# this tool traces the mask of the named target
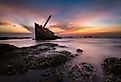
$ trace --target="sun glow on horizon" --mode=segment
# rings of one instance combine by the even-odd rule
[[[97,27],[99,28],[95,27],[87,27],[83,28],[85,27],[78,29],[71,29],[65,30],[61,29],[58,27],[54,28],[56,27],[51,27],[51,29],[49,29],[56,33],[64,35],[68,35],[79,34],[91,34],[104,33],[109,33],[113,32],[111,33],[116,32],[121,32],[121,26],[109,26],[111,27],[107,26],[109,27]]]
[[[29,31],[24,27],[20,25],[14,24],[10,24],[12,25],[0,25],[0,33],[32,33]]]

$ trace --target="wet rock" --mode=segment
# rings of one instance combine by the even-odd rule
[[[39,56],[38,55],[34,55],[34,57],[39,58]]]
[[[44,43],[42,44],[35,45],[33,46],[20,48],[24,50],[26,49],[29,50],[33,49],[42,50],[40,51],[45,50],[49,50],[50,48],[54,48],[60,45],[52,43],[51,43]]]
[[[59,67],[54,67],[47,69],[45,70],[47,71],[43,71],[40,75],[41,79],[40,77],[40,82],[97,82],[95,81],[94,81],[96,77],[96,75],[95,68],[89,64],[84,63],[76,65],[71,68],[71,66],[64,64],[66,65],[57,66]]]
[[[57,67],[53,67],[48,69],[42,73],[41,73],[40,77],[41,75],[40,81],[38,82],[64,82],[65,76],[65,70],[64,66],[59,66]]]
[[[75,56],[78,56],[78,54],[75,54]]]
[[[86,63],[83,63],[76,65],[72,67],[69,73],[68,80],[68,82],[94,82],[96,77],[96,72],[95,68],[91,65]]]
[[[106,78],[105,81],[106,82],[121,82],[121,71],[120,73],[121,69],[121,58],[113,57],[109,57],[111,58],[106,58],[103,63],[102,66],[103,70],[105,74],[104,74]]]
[[[6,58],[2,60],[0,60],[0,74],[9,75],[23,73],[27,72],[30,69],[39,69],[51,67],[56,67],[60,65],[65,63],[65,62],[71,58],[72,58],[71,55],[71,53],[67,51],[57,51],[49,49],[52,48],[59,45],[56,44],[48,43],[44,44],[42,44],[31,47],[26,47],[18,49],[9,53],[7,53]],[[42,50],[46,48],[47,48],[49,48],[46,50]],[[10,54],[10,58],[9,56]]]
[[[67,51],[54,51],[52,52],[47,54],[47,57],[45,52],[45,54],[42,54],[45,56],[39,56],[39,58],[31,58],[30,61],[31,61],[30,64],[30,68],[34,69],[38,69],[48,67],[59,66],[57,65],[63,64],[68,60],[71,58],[71,53]]]
[[[83,52],[83,50],[82,49],[78,49],[75,51],[79,52]]]
[[[42,51],[44,50],[45,51],[50,50],[54,50],[56,48],[54,47],[60,46],[58,44],[50,43],[44,43],[46,44],[41,44],[37,45],[37,48]]]
[[[58,46],[61,48],[68,48],[65,46]]]
[[[53,43],[48,43],[44,44],[44,45],[52,47],[56,47],[60,45]]]
[[[0,44],[0,55],[2,55],[11,51],[18,49],[18,48],[12,45],[6,44]]]
[[[22,62],[19,61],[17,62],[10,62],[9,64],[2,67],[0,67],[0,74],[5,75],[9,75],[18,74],[22,74],[28,71],[28,69],[26,65],[27,65],[25,61],[20,61]]]

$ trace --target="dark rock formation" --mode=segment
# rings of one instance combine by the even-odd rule
[[[24,73],[28,71],[28,69],[40,69],[50,67],[55,67],[65,63],[68,60],[72,57],[70,52],[66,51],[55,51],[55,48],[60,45],[56,44],[48,43],[43,43],[45,44],[40,44],[35,46],[20,48],[13,51],[10,51],[8,54],[7,52],[4,58],[3,56],[1,61],[0,59],[0,74],[6,75],[10,75]]]
[[[113,57],[109,57],[111,58],[106,58],[104,61],[102,65],[105,77],[106,77],[105,82],[121,82],[121,58]]]
[[[71,58],[79,55],[76,55],[72,54],[68,51],[57,51],[54,49],[60,46],[58,44],[48,43],[42,43],[44,44],[40,44],[33,46],[29,47],[17,48],[15,46],[15,51],[14,49],[8,53],[5,54],[5,57],[2,57],[1,61],[0,59],[0,74],[3,75],[9,75],[22,74],[26,73],[29,69],[38,70],[39,70],[40,75],[40,79],[39,82],[95,82],[94,80],[96,77],[96,73],[95,69],[92,65],[85,63],[78,64],[74,66],[73,66],[67,63],[70,62],[67,60],[73,59]]]
[[[75,56],[78,56],[78,54],[75,54]]]
[[[41,73],[40,78],[41,76],[40,81],[41,82],[97,82],[95,81],[96,77],[96,73],[95,68],[91,65],[86,63],[82,63],[77,65],[76,65],[72,67],[68,65],[67,64],[56,67],[54,67],[50,68],[45,71]]]
[[[69,47],[63,46],[58,46],[61,48],[67,48]]]
[[[40,77],[41,77],[39,82],[64,82],[65,76],[65,70],[66,70],[64,66],[57,66],[59,67],[55,67],[49,68],[43,72],[41,73]]]
[[[12,45],[6,44],[0,44],[0,55],[2,55],[9,52],[14,50],[17,49],[18,49],[18,48]]]
[[[75,51],[79,52],[83,52],[83,50],[82,49],[78,49]]]
[[[96,71],[94,67],[91,65],[86,63],[83,63],[76,65],[72,67],[69,73],[69,78],[68,79],[69,81],[67,82],[95,82],[96,75]]]

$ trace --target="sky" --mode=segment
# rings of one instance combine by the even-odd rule
[[[53,16],[46,27],[48,28],[54,32],[59,35],[66,36],[88,35],[99,34],[99,35],[103,34],[113,36],[113,35],[117,36],[121,36],[121,0],[0,0],[0,33],[31,33],[34,28],[34,24],[35,22],[43,25],[47,19],[48,16],[51,15]],[[28,28],[26,29],[23,25],[27,26]]]

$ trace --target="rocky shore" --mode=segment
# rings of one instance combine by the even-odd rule
[[[66,46],[62,46],[57,44],[49,43],[43,43],[34,46],[28,47],[19,48],[15,46],[7,44],[0,44],[0,75],[8,76],[9,75],[24,74],[30,70],[42,70],[40,73],[40,78],[39,82],[96,82],[97,74],[95,67],[93,65],[83,62],[73,66],[69,66],[69,65],[65,63],[79,55],[75,54],[70,53],[72,52],[66,51],[58,51],[55,49],[59,47],[63,48],[67,48]],[[121,82],[121,73],[120,75],[121,67],[121,60],[120,58],[112,57],[110,58],[106,58],[103,63],[102,66],[102,70],[103,68],[105,78],[105,82]],[[83,53],[83,50],[79,49],[75,50],[75,51]]]
[[[78,82],[82,80],[84,82],[89,82],[87,81],[90,77],[90,80],[94,80],[92,79],[95,78],[95,69],[92,65],[84,63],[80,63],[80,65],[76,65],[70,68],[71,67],[65,64],[68,60],[70,60],[76,56],[78,56],[79,55],[75,55],[68,51],[56,51],[57,46],[58,47],[61,47],[61,45],[50,43],[42,43],[44,44],[35,45],[35,46],[19,48],[12,45],[4,44],[0,44],[0,51],[1,55],[0,60],[0,74],[3,75],[8,75],[23,74],[27,72],[28,70],[32,69],[34,70],[45,69],[43,73],[41,73],[40,80],[40,82],[61,82],[65,81],[72,82]],[[81,77],[80,75],[81,73]],[[64,47],[65,49],[65,46]]]
[[[44,44],[40,44],[35,46],[20,48],[18,48],[14,46],[6,44],[1,44],[0,47],[1,51],[0,49],[1,56],[0,69],[0,74],[9,75],[21,73],[25,73],[26,72],[30,69],[40,69],[48,67],[59,66],[57,65],[63,64],[72,57],[72,54],[70,52],[66,51],[55,51],[55,48],[60,45],[56,44],[46,43]]]

